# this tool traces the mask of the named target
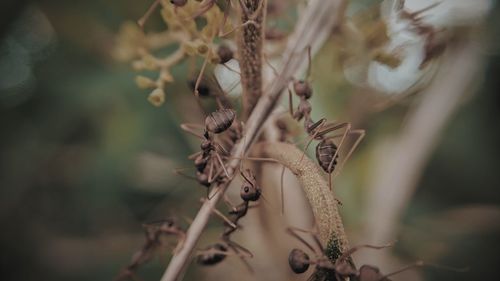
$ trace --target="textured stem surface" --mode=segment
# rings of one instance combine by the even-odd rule
[[[325,179],[321,170],[307,157],[303,157],[303,151],[299,149],[294,145],[282,142],[266,142],[255,144],[254,149],[264,156],[275,159],[295,174],[300,183],[311,206],[319,232],[319,237],[322,244],[327,248],[334,247],[340,254],[349,248],[348,241],[344,229],[341,217],[339,213],[338,206],[333,193],[330,189],[328,183]]]
[[[244,6],[241,18],[241,23],[245,24],[238,36],[238,55],[241,74],[241,83],[243,91],[243,115],[244,121],[248,117],[262,94],[263,87],[262,70],[262,50],[264,29],[265,21],[264,22],[267,0],[243,0],[242,3]],[[246,24],[249,20],[253,20],[254,23]]]

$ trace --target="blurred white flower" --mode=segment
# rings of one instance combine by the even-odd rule
[[[401,63],[396,67],[372,60],[368,65],[367,76],[367,84],[378,91],[391,95],[405,93],[414,89],[425,86],[432,77],[436,69],[436,62],[432,60],[434,56],[438,56],[444,49],[446,43],[447,33],[452,27],[478,24],[485,17],[492,6],[492,1],[488,0],[409,0],[405,1],[397,0],[384,0],[381,6],[382,19],[386,24],[389,41],[383,49],[384,53],[390,54],[400,59]]]
[[[219,83],[224,91],[228,94],[234,96],[238,96],[241,94],[242,90],[240,83],[240,76],[238,72],[240,71],[238,61],[232,59],[225,64],[225,66],[219,64],[214,68],[214,73]]]

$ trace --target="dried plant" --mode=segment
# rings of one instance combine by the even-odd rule
[[[358,61],[357,68],[364,68],[366,73],[373,73],[373,67],[397,74],[402,66],[407,66],[411,50],[396,48],[393,42],[399,35],[387,19],[405,23],[401,32],[410,32],[422,39],[421,49],[423,56],[415,63],[416,75],[395,89],[371,81],[374,89],[403,93],[424,87],[421,77],[428,74],[449,46],[464,40],[447,30],[442,33],[422,20],[426,12],[435,8],[434,4],[417,11],[407,10],[404,1],[384,1],[381,19],[370,22],[370,13],[363,14],[365,21],[350,20],[345,13],[347,0],[309,0],[289,36],[279,36],[266,25],[267,18],[280,16],[271,9],[291,4],[285,1],[257,0],[222,1],[208,0],[156,0],[138,24],[125,23],[117,39],[116,58],[131,61],[136,71],[154,71],[158,73],[155,79],[140,75],[136,77],[137,86],[152,89],[148,99],[154,106],[160,106],[169,98],[165,94],[165,84],[175,82],[170,70],[184,60],[200,58],[204,61],[192,89],[196,98],[214,99],[219,108],[206,116],[205,125],[181,124],[182,129],[199,137],[201,150],[191,156],[196,170],[195,180],[207,188],[207,196],[186,233],[176,228],[172,233],[182,237],[161,280],[165,281],[178,280],[193,256],[198,241],[212,214],[216,214],[224,220],[224,229],[220,241],[196,253],[196,261],[202,265],[213,265],[223,262],[226,256],[236,255],[245,262],[254,255],[245,246],[232,240],[231,235],[242,227],[240,221],[247,213],[250,207],[258,207],[263,198],[260,178],[265,171],[259,171],[259,161],[249,168],[243,168],[243,160],[269,161],[287,168],[301,184],[314,216],[316,231],[308,231],[289,228],[290,233],[301,240],[314,254],[314,259],[300,249],[293,249],[289,258],[291,269],[297,273],[304,273],[312,263],[316,266],[310,280],[358,280],[363,281],[388,280],[388,275],[383,275],[373,266],[364,265],[358,269],[351,255],[358,247],[351,248],[338,209],[339,200],[335,198],[332,188],[332,174],[336,176],[365,134],[363,129],[353,129],[351,122],[333,122],[323,118],[318,121],[312,119],[311,58],[330,36],[344,38],[345,50],[339,54],[347,72],[352,65],[353,58],[368,54],[366,61]],[[239,113],[231,105],[233,101],[220,89],[215,92],[204,88],[203,81],[212,69],[206,66],[219,64],[239,73],[242,90],[242,105]],[[288,140],[290,133],[286,119],[278,118],[278,122],[266,123],[278,107],[281,94],[291,87],[300,101],[296,110],[292,105],[293,93],[289,90],[289,108],[293,121],[303,121],[304,132],[308,137],[308,142],[303,150]],[[150,258],[150,249],[155,248],[161,232],[148,233],[146,244],[120,278],[134,276],[131,272]],[[234,207],[224,195],[231,183],[239,174],[244,179],[240,193],[242,202]],[[158,8],[167,28],[160,32],[144,32],[145,22]],[[267,37],[269,44],[281,40],[280,56],[266,55]],[[281,141],[266,139],[260,132],[264,126],[279,132]],[[318,141],[316,151],[317,165],[305,152],[311,141]],[[222,199],[231,207],[227,215],[216,209],[216,205]],[[300,237],[299,231],[312,233],[315,246],[310,244]],[[362,50],[349,50],[348,42],[361,41]],[[238,69],[232,69],[226,64],[234,58],[238,63]],[[282,60],[278,67],[270,66],[269,59]],[[167,56],[160,56],[158,50],[173,49]],[[264,75],[267,68],[275,75],[271,79]],[[306,78],[297,80],[306,69]],[[366,78],[363,87],[371,83]],[[329,175],[328,182],[323,172]]]

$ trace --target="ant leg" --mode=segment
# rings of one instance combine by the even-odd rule
[[[226,223],[233,228],[236,229],[237,227],[233,222],[218,210],[216,208],[212,208],[212,210],[211,211],[224,221]],[[207,199],[203,198],[202,198],[199,200],[203,203],[205,203]]]
[[[237,210],[235,205],[233,205],[231,201],[229,199],[225,193],[222,198],[224,202],[232,211],[236,211]]]
[[[378,246],[366,244],[355,246],[351,248],[342,254],[337,260],[338,262],[343,261],[345,260],[355,252],[363,248],[377,249],[382,249],[386,248],[391,247],[394,245],[394,242],[392,242],[385,245]]]
[[[307,48],[308,62],[308,66],[306,74],[306,79],[309,80],[311,75],[312,56],[311,53],[311,45],[308,45]]]
[[[196,152],[188,156],[189,161],[190,160],[192,160],[196,159],[199,155],[203,154],[203,151],[200,151]]]
[[[194,89],[194,93],[197,98],[199,97],[199,93],[198,88],[206,68],[208,62],[208,58],[209,52],[207,52],[207,54],[205,57],[202,67],[195,83]]]
[[[380,280],[385,280],[389,277],[400,273],[410,269],[413,268],[417,267],[421,267],[425,265],[423,261],[418,261],[414,263],[409,265],[405,266],[402,268],[391,273],[387,274],[380,278]]]
[[[258,23],[253,20],[247,20],[246,22],[239,25],[224,33],[218,35],[222,38],[225,37],[234,32],[240,28],[244,27],[251,24],[257,27],[258,27]]]
[[[340,164],[338,169],[334,176],[334,177],[339,174],[345,164],[359,144],[364,137],[365,135],[365,131],[363,130],[353,130],[351,131],[350,131],[349,135],[357,135],[356,139],[354,143],[351,147],[344,159]]]
[[[214,173],[214,162],[212,161],[208,161],[210,162],[209,167],[208,182],[211,183],[212,183],[215,178],[217,178],[217,176],[214,176],[213,171]]]
[[[285,166],[283,166],[282,169],[280,177],[280,189],[281,199],[280,197],[281,203],[281,215],[285,214],[284,213],[284,178]]]
[[[146,12],[137,22],[140,28],[143,29],[146,22],[159,5],[160,4],[160,0],[155,0],[151,6],[150,6]]]
[[[289,102],[289,109],[291,116],[294,116],[293,105],[293,97],[292,92],[289,86],[288,86]]]
[[[202,15],[208,11],[211,8],[215,5],[215,0],[207,0],[206,2],[204,1],[200,4],[200,8],[196,13],[191,16],[191,19],[194,19]]]
[[[229,155],[229,152],[222,145],[218,143],[215,143],[215,147],[223,154],[221,155]]]
[[[309,128],[308,128],[310,132],[314,131],[314,135],[310,136],[308,141],[304,149],[300,159],[298,163],[299,163],[302,161],[309,146],[316,137],[321,136],[320,133],[327,119],[323,118],[309,126]]]
[[[189,179],[195,180],[196,182],[197,178],[196,177],[188,175],[182,172],[182,170],[186,170],[183,168],[177,168],[173,170],[173,173],[177,174],[177,175],[185,177]]]
[[[175,247],[172,252],[173,254],[174,255],[175,255],[180,252],[181,249],[183,248],[186,237],[186,234],[183,232],[179,232],[178,237],[178,241]]]
[[[218,152],[215,152],[216,157],[220,164],[227,178],[230,178],[230,176],[227,170],[221,157]]]
[[[201,139],[205,139],[203,135],[194,131],[194,129],[199,128],[205,128],[201,125],[197,124],[185,123],[181,123],[183,124],[180,124],[181,129],[191,134],[200,138]]]
[[[243,252],[245,257],[253,258],[253,255],[250,250],[249,250],[238,243],[233,241],[227,238],[225,242],[230,246],[240,250]],[[237,251],[238,253],[240,252],[238,251]]]
[[[272,162],[276,163],[281,164],[278,160],[272,158],[258,157],[243,157],[245,158],[239,157],[223,157],[226,159],[235,159],[246,160],[255,161],[268,162]]]
[[[235,73],[239,75],[241,75],[241,73],[235,69],[234,69],[230,67],[225,63],[224,64],[220,64],[224,67],[230,71]],[[238,84],[239,83],[235,83],[235,86],[232,86],[233,90]],[[229,90],[228,92],[230,92]]]
[[[307,230],[296,227],[288,227],[287,230],[288,233],[293,236],[300,241],[309,248],[312,252],[316,252],[316,249],[298,234],[299,232],[301,233],[305,233],[312,234],[312,236],[315,242],[321,251],[321,252],[325,252],[324,251],[323,247],[317,236],[317,231],[315,230]]]
[[[273,72],[276,78],[277,77],[279,76],[279,74],[277,70],[270,62],[266,54],[263,53],[263,58],[266,64],[270,67]]]

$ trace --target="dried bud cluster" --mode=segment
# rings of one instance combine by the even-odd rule
[[[158,71],[158,76],[154,79],[140,75],[136,76],[136,83],[140,89],[152,89],[148,99],[154,106],[161,106],[165,100],[165,85],[174,81],[170,69],[188,57],[201,57],[213,64],[228,62],[232,57],[232,50],[222,44],[220,48],[213,42],[221,33],[232,29],[230,22],[225,19],[223,11],[216,5],[207,6],[203,3],[198,1],[176,0],[160,0],[162,18],[167,27],[167,31],[144,33],[137,24],[128,22],[123,24],[118,35],[114,56],[120,61],[132,61],[132,67],[137,71]],[[164,57],[159,57],[154,53],[173,46],[178,46],[177,50]],[[195,21],[195,17],[203,17],[206,21],[206,25],[198,27]]]

